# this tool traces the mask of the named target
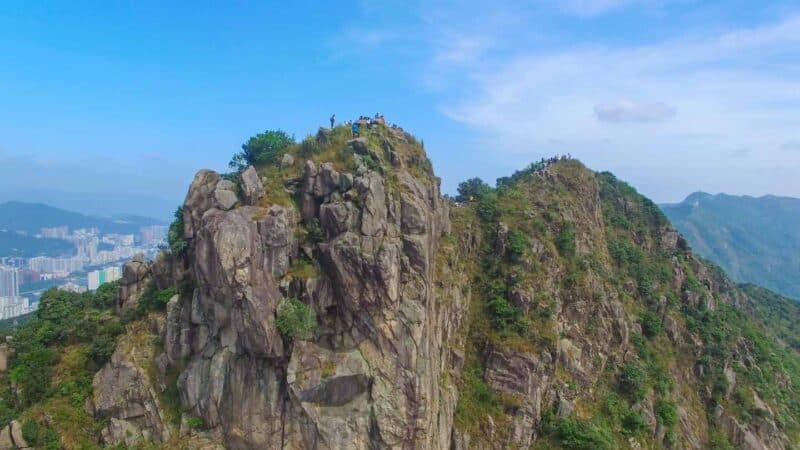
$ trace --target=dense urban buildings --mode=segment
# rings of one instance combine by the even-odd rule
[[[22,269],[5,266],[0,266],[0,319],[4,319],[18,316],[27,313],[31,311],[29,299],[26,297],[21,297],[19,289],[22,281]]]
[[[116,281],[122,277],[122,270],[120,266],[114,266],[101,270],[90,271],[87,276],[87,286],[89,290],[95,290],[104,283]]]
[[[21,283],[22,274],[20,269],[11,267],[0,266],[0,297],[15,297],[19,296],[19,286]]]
[[[0,296],[0,319],[8,319],[29,313],[34,309],[30,304],[29,298],[16,296],[17,297],[8,297]]]
[[[83,292],[96,289],[101,285],[121,278],[121,263],[140,253],[148,257],[155,255],[161,246],[165,245],[167,226],[152,226],[142,227],[138,233],[104,233],[97,228],[81,228],[72,230],[67,226],[55,226],[40,229],[35,237],[39,238],[58,239],[71,242],[74,246],[74,253],[57,256],[40,256],[24,257],[4,255],[0,254],[0,319],[12,318],[33,311],[38,305],[38,296],[46,289],[57,287],[75,292]]]

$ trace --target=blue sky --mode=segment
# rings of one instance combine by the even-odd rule
[[[0,199],[42,200],[95,213],[127,212],[162,215],[181,202],[195,170],[206,167],[221,170],[246,137],[265,129],[282,128],[301,138],[325,123],[331,112],[341,119],[379,111],[423,139],[446,191],[453,192],[458,182],[473,175],[492,181],[543,156],[569,152],[597,170],[611,170],[658,202],[676,201],[696,190],[756,195],[800,195],[800,37],[800,8],[791,2],[659,0],[379,1],[355,2],[2,2],[0,17]]]

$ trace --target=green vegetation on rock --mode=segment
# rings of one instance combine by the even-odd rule
[[[273,164],[277,162],[282,154],[291,146],[295,144],[294,138],[282,130],[269,130],[265,132],[257,134],[249,139],[242,146],[241,152],[235,154],[229,164],[232,169],[241,170],[250,165],[256,165]]]
[[[79,294],[52,289],[44,293],[40,301],[40,305],[34,317],[14,331],[12,345],[14,350],[7,375],[0,376],[0,420],[3,426],[14,417],[23,422],[23,432],[29,443],[44,448],[58,448],[63,445],[72,448],[96,448],[95,437],[101,425],[84,411],[86,400],[91,396],[93,375],[111,357],[118,336],[125,332],[120,319],[111,311],[116,303],[117,283],[107,283],[92,293]]]
[[[283,335],[291,338],[308,339],[312,336],[317,327],[316,317],[314,312],[306,305],[300,301],[294,298],[285,298],[280,301],[277,308],[276,326]]]

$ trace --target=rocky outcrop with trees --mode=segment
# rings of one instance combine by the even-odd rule
[[[775,319],[776,312],[800,314],[797,305],[776,300],[766,292],[734,285],[718,268],[697,259],[655,205],[609,173],[594,173],[570,158],[556,157],[541,161],[490,186],[475,178],[463,183],[455,200],[443,196],[421,143],[405,131],[377,124],[353,140],[348,127],[326,128],[298,143],[283,132],[268,132],[250,138],[232,161],[233,174],[198,171],[169,231],[169,247],[153,262],[137,258],[127,264],[115,298],[105,289],[95,294],[49,293],[38,317],[10,339],[9,376],[4,376],[0,416],[9,418],[5,443],[73,448],[159,446],[163,448],[300,449],[712,448],[793,449],[800,436],[800,367],[793,327]]]

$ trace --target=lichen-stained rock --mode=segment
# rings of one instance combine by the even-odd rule
[[[237,186],[231,181],[226,179],[222,179],[218,182],[214,192],[215,206],[220,209],[225,210],[230,210],[239,200],[235,191]]]
[[[244,202],[248,205],[255,206],[264,194],[264,189],[260,179],[256,170],[253,166],[248,166],[240,175],[241,188]]]
[[[519,402],[520,406],[516,409],[508,444],[524,448],[530,446],[541,417],[543,397],[543,392],[553,374],[548,372],[545,365],[541,364],[533,354],[493,349],[487,357],[487,369],[485,377],[489,386]]]
[[[122,277],[120,281],[120,289],[118,293],[118,301],[117,306],[120,311],[125,311],[134,309],[137,307],[140,296],[146,288],[150,278],[153,264],[144,260],[139,257],[135,257],[123,266],[123,270]]]
[[[196,174],[190,187],[184,202],[183,211],[184,235],[186,239],[193,239],[198,225],[201,219],[203,214],[215,204],[214,192],[221,177],[216,172],[208,170],[201,170]]]
[[[110,360],[95,376],[92,384],[94,393],[86,406],[95,417],[107,419],[107,425],[102,431],[102,441],[108,445],[124,444],[130,447],[148,441],[163,442],[169,439],[172,430],[165,415],[166,407],[161,403],[158,380],[152,378],[153,374],[148,369],[154,358],[155,350],[154,344],[156,336],[151,329],[152,325],[145,321],[132,324],[117,346]]]
[[[371,171],[354,179],[354,184],[359,194],[361,201],[361,234],[372,237],[381,237],[386,234],[387,228],[391,225],[386,221],[389,213],[383,177],[382,178],[377,172]]]
[[[321,164],[313,186],[313,191],[314,195],[321,198],[325,197],[338,190],[340,183],[340,175],[334,168],[333,163],[324,163]]]

